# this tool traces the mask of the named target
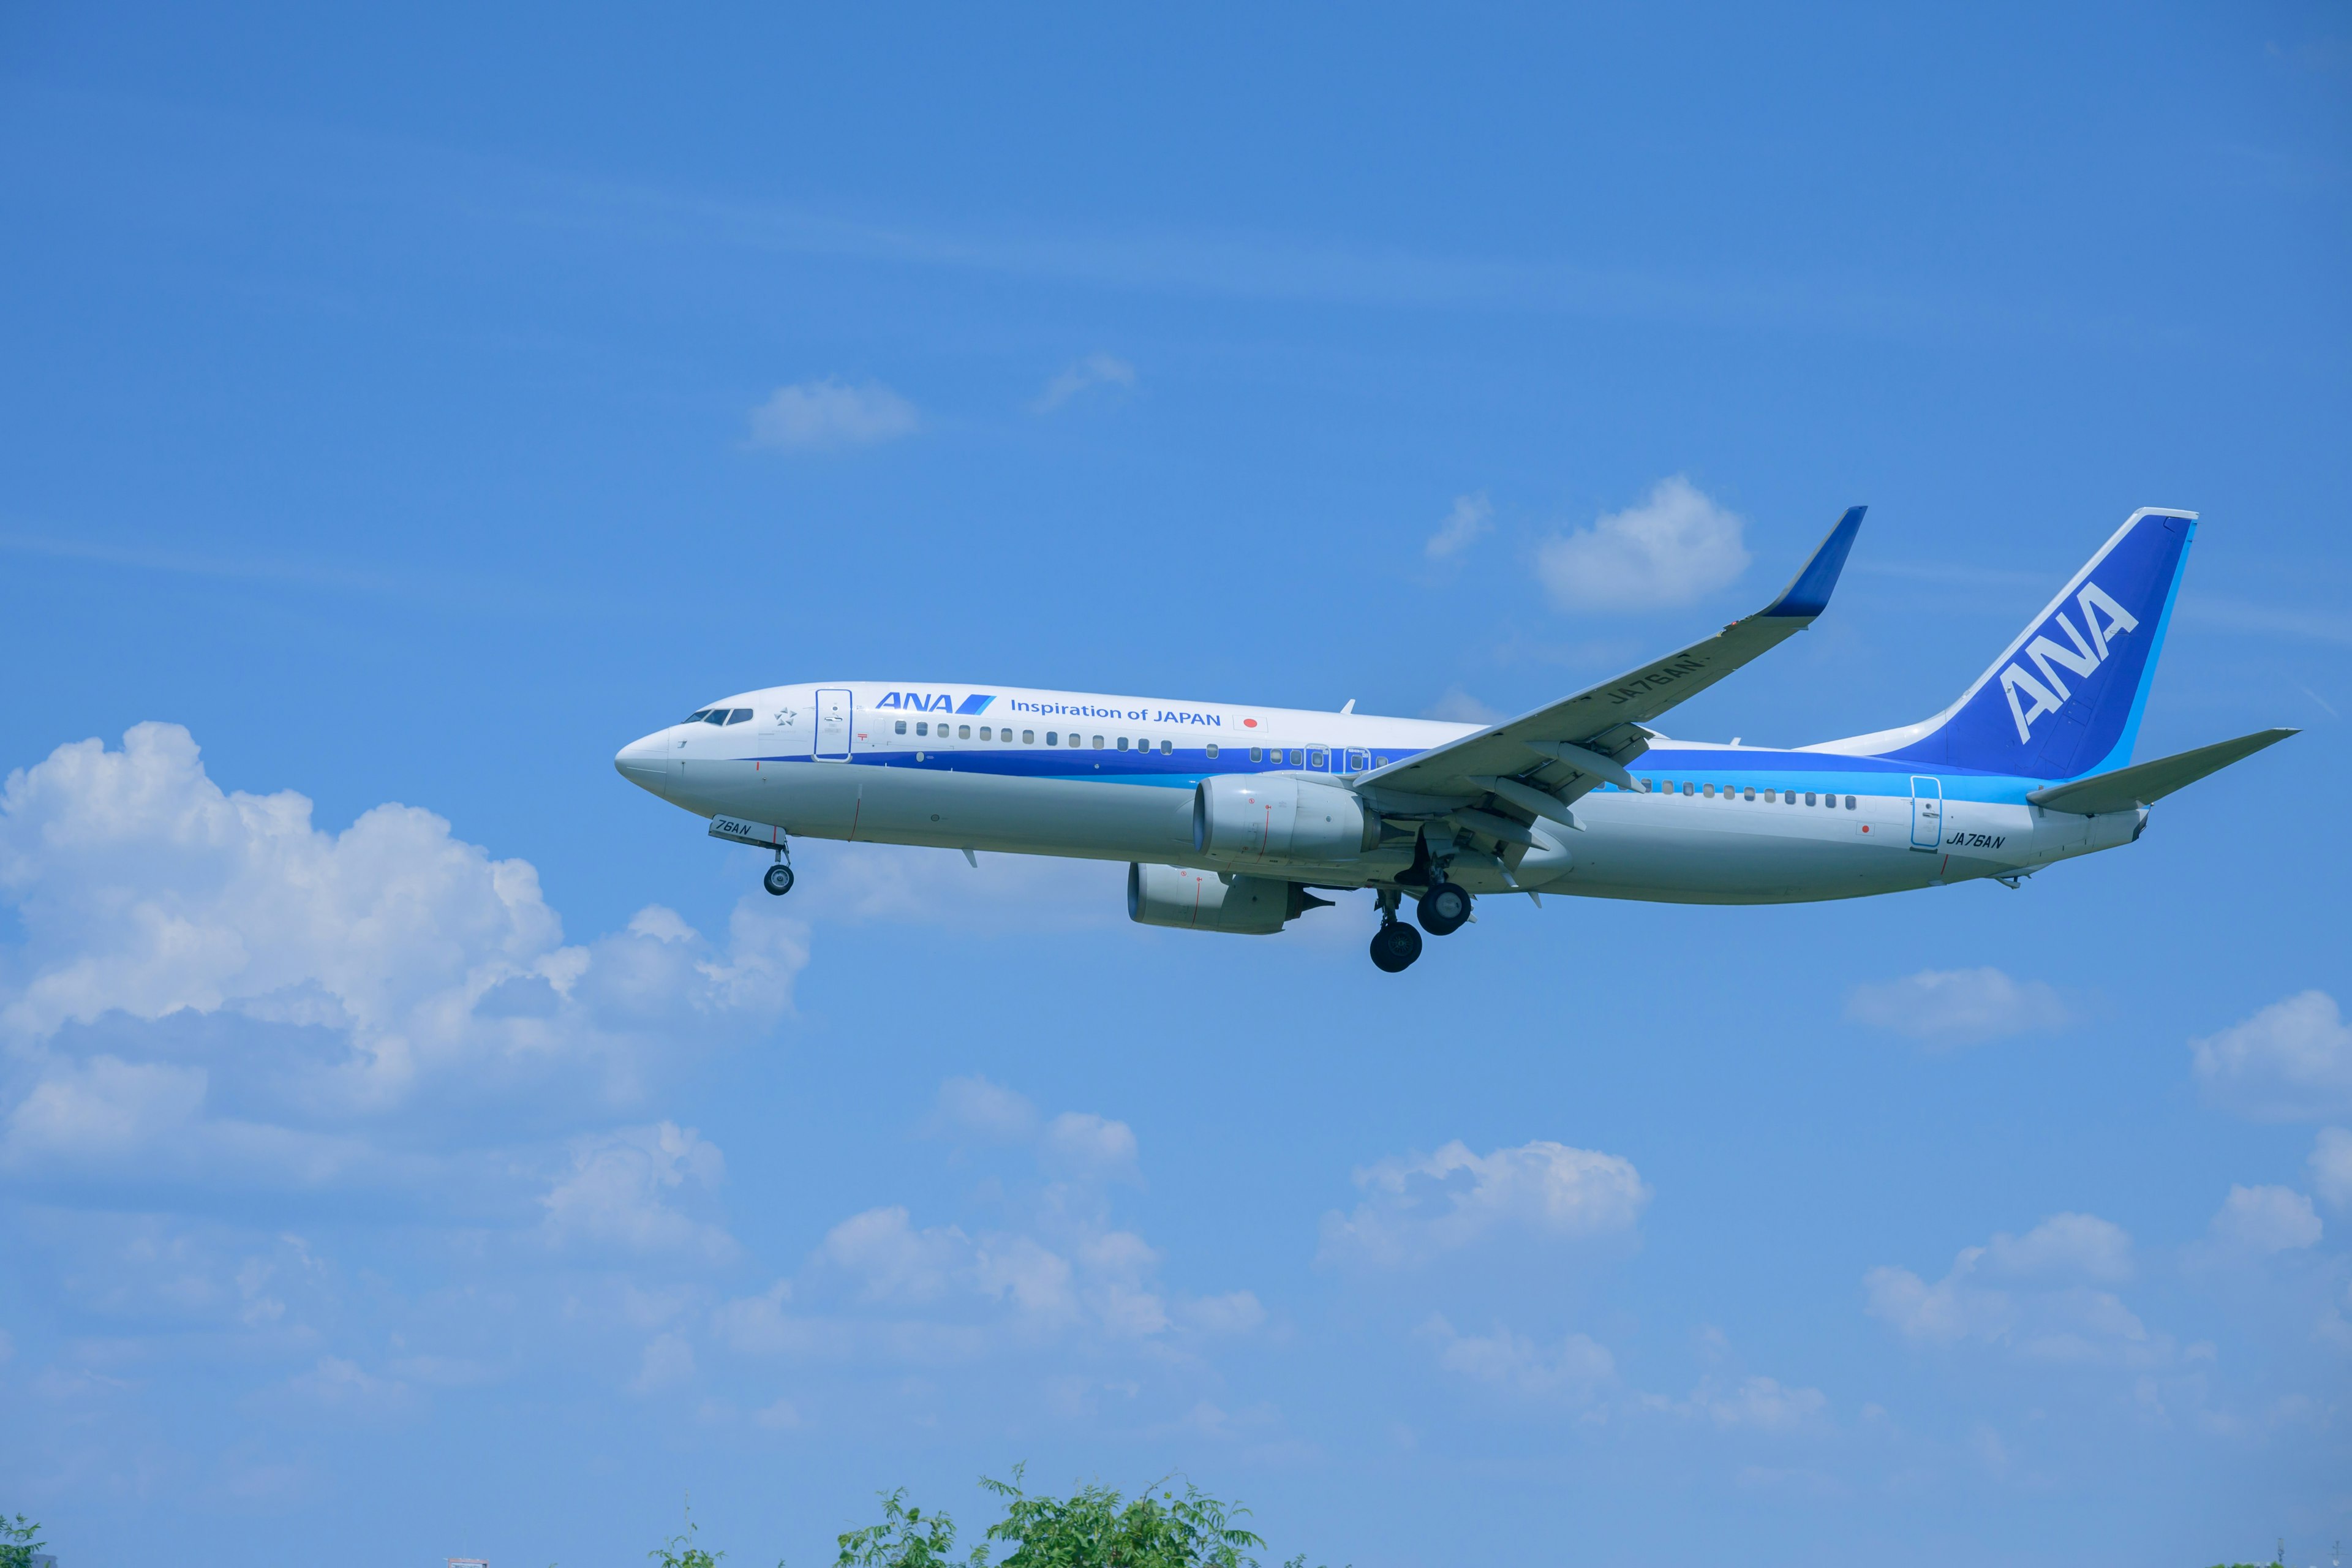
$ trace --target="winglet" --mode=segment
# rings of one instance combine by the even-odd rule
[[[1825,609],[1841,574],[1867,508],[1857,506],[1849,509],[1779,598],[1758,614],[1767,616],[1811,618]]]

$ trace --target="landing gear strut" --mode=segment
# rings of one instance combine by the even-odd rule
[[[1370,942],[1370,955],[1376,967],[1386,973],[1400,973],[1411,965],[1421,954],[1423,943],[1420,932],[1400,921],[1396,916],[1402,895],[1394,889],[1385,889],[1377,893],[1381,923]]]
[[[1472,909],[1471,896],[1458,885],[1446,880],[1439,880],[1432,884],[1416,902],[1416,919],[1422,928],[1435,936],[1449,935],[1468,921]]]
[[[776,862],[763,874],[762,884],[769,894],[781,897],[790,892],[794,885],[794,872],[785,858],[785,850],[780,847],[776,852]]]

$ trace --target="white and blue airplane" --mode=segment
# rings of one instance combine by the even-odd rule
[[[1479,896],[1546,893],[1689,903],[1776,903],[1879,894],[1989,877],[2013,887],[2048,864],[2137,841],[2157,799],[2295,732],[2277,728],[2140,764],[2129,761],[2196,524],[2193,512],[2139,510],[1954,703],[1916,724],[1789,750],[1668,739],[1651,721],[1811,625],[1827,605],[1864,515],[1850,509],[1782,594],[1762,609],[1677,652],[1518,717],[1488,726],[1211,702],[926,681],[833,681],[763,688],[730,696],[621,749],[614,764],[628,780],[709,820],[710,836],[773,852],[766,889],[789,892],[793,836],[993,852],[1127,860],[1129,916],[1147,924],[1251,934],[1274,933],[1337,890],[1370,889],[1380,919],[1370,954],[1381,970],[1401,972],[1421,954],[1421,933],[1398,917],[1409,895],[1421,930],[1442,937],[1462,927]]]

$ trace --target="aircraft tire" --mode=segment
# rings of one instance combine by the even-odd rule
[[[791,866],[779,863],[769,868],[763,875],[762,885],[771,895],[782,896],[790,892],[794,885],[794,876]]]
[[[1471,896],[1457,885],[1447,881],[1440,881],[1431,886],[1416,901],[1416,919],[1421,927],[1432,935],[1445,936],[1456,931],[1468,920],[1472,908]]]
[[[1390,973],[1401,973],[1417,960],[1423,949],[1422,934],[1410,926],[1398,922],[1384,923],[1375,933],[1370,942],[1370,955],[1377,968]]]

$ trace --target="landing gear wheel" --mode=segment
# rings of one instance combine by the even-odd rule
[[[1472,907],[1471,896],[1456,884],[1443,880],[1433,886],[1419,898],[1416,904],[1416,919],[1421,927],[1433,935],[1445,936],[1459,929],[1469,918]]]
[[[1378,969],[1390,973],[1401,973],[1418,959],[1423,945],[1421,933],[1410,926],[1398,922],[1385,923],[1375,932],[1370,943],[1370,957]]]
[[[790,892],[794,884],[793,871],[789,865],[780,863],[771,866],[763,875],[762,885],[771,895],[782,896]]]

